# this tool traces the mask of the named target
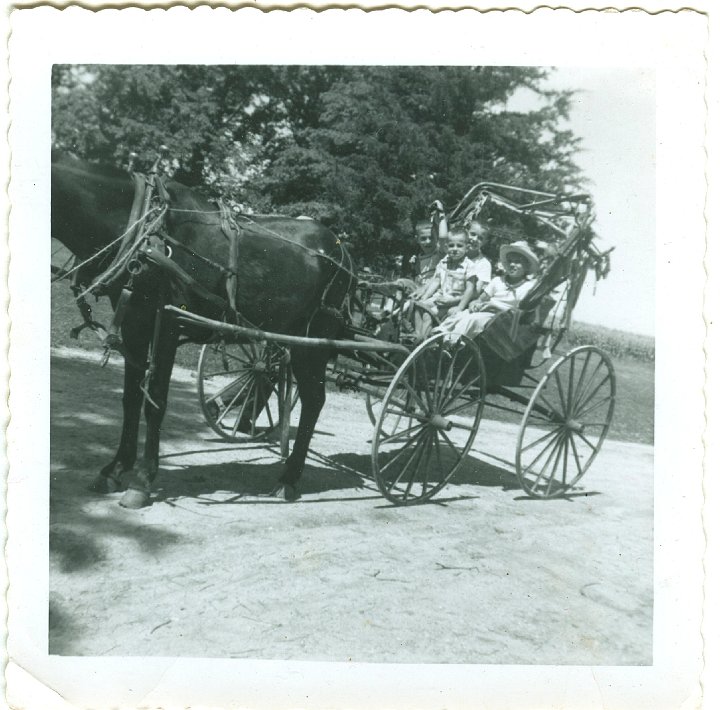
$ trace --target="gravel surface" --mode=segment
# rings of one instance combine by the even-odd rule
[[[203,423],[191,374],[180,370],[175,376],[163,432],[161,466],[153,506],[134,512],[118,506],[119,495],[99,496],[87,492],[87,485],[112,455],[119,436],[122,371],[117,361],[100,370],[96,356],[56,349],[52,359],[50,529],[50,653],[63,655],[176,656],[375,662],[621,665],[652,663],[653,568],[653,447],[607,440],[576,496],[552,501],[529,500],[515,482],[512,463],[517,426],[485,420],[466,464],[432,504],[395,508],[380,496],[371,477],[370,442],[372,431],[361,397],[332,393],[321,416],[303,481],[303,498],[291,504],[257,495],[269,489],[281,471],[277,448],[265,445],[238,447],[219,440]]]

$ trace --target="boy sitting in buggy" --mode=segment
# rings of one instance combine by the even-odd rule
[[[468,238],[464,230],[452,230],[447,239],[447,255],[438,262],[433,276],[419,295],[414,300],[414,315],[416,336],[418,340],[423,340],[429,335],[434,319],[442,321],[445,317],[457,314],[464,310],[475,294],[477,275],[475,262],[467,257]]]

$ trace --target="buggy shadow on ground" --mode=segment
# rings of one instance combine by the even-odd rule
[[[73,355],[52,358],[50,520],[50,653],[65,655],[155,655],[384,662],[643,664],[652,662],[652,448],[609,440],[574,498],[549,501],[527,501],[515,481],[510,463],[517,429],[506,423],[483,420],[477,446],[449,484],[429,505],[393,507],[378,493],[371,476],[369,439],[373,433],[361,398],[330,392],[302,483],[303,498],[295,505],[263,497],[282,471],[276,445],[255,444],[239,447],[220,440],[203,424],[192,379],[180,370],[172,386],[153,506],[132,512],[118,506],[119,495],[96,496],[86,486],[114,453],[120,426],[122,371],[116,363],[101,371],[95,357],[84,361]]]

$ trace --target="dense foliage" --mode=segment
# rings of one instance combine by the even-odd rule
[[[170,158],[165,168],[185,184],[196,185],[259,212],[273,211],[319,218],[349,241],[355,257],[379,267],[386,255],[410,250],[413,224],[427,218],[428,205],[437,198],[451,207],[474,184],[482,180],[518,184],[546,190],[576,189],[581,179],[572,158],[579,141],[562,126],[568,110],[569,93],[541,90],[546,69],[515,67],[173,66],[57,66],[53,73],[53,137],[55,146],[91,160],[123,164],[132,150],[140,155],[140,165],[149,163],[161,144],[168,145]],[[537,109],[523,113],[507,110],[507,102],[519,89],[536,93]]]

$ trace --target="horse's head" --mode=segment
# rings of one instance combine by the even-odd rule
[[[118,237],[125,229],[135,190],[128,174],[121,170],[111,167],[96,165],[54,151],[52,155],[51,172],[51,236],[61,242],[74,254],[82,259],[88,259]]]

